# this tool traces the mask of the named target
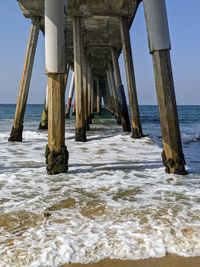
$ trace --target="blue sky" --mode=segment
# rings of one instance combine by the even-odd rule
[[[181,0],[166,0],[170,30],[172,49],[171,53],[176,95],[178,104],[200,104],[200,17],[199,13],[200,9],[200,0],[185,1]],[[30,21],[24,18],[15,0],[7,0],[2,3],[0,11],[0,34],[1,38],[0,45],[0,103],[15,103],[17,99],[18,89],[23,65],[30,25]],[[141,3],[131,30],[131,36],[138,94],[139,104],[156,104],[156,98],[153,71],[151,55],[149,54],[143,8]],[[43,103],[45,94],[46,81],[46,77],[44,73],[44,36],[40,34],[31,83],[28,103]],[[123,61],[122,56],[120,60],[122,67],[122,76],[126,88],[126,83],[125,79]]]

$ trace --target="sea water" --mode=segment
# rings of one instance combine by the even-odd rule
[[[11,143],[7,141],[10,133],[15,109],[15,105],[0,105],[0,267],[7,267],[28,266],[33,267],[60,266],[65,263],[74,262],[84,263],[95,262],[106,258],[117,259],[140,259],[154,257],[164,257],[168,252],[183,256],[200,256],[200,106],[178,106],[183,145],[189,175],[181,176],[165,174],[161,159],[162,143],[157,106],[140,106],[143,131],[147,136],[139,140],[130,139],[130,133],[122,133],[121,127],[116,125],[115,119],[105,111],[101,117],[96,116],[87,135],[88,143],[78,143],[74,141],[74,117],[66,121],[66,143],[69,153],[69,173],[49,177],[46,173],[44,152],[47,141],[47,132],[37,130],[43,105],[28,105],[24,124],[23,143]]]

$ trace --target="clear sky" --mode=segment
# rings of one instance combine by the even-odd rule
[[[184,0],[166,0],[170,30],[172,48],[171,55],[177,101],[178,104],[200,104],[200,0],[182,1]],[[30,25],[30,21],[23,17],[16,0],[2,1],[0,12],[0,82],[0,103],[16,103],[20,79],[23,65]],[[151,56],[148,51],[148,47],[143,8],[141,3],[131,30],[131,36],[138,94],[139,104],[156,104],[156,100],[154,80]],[[43,103],[45,94],[46,80],[44,73],[44,36],[40,34],[31,83],[28,103]],[[122,74],[125,87],[126,85],[122,58],[120,58],[122,69]]]

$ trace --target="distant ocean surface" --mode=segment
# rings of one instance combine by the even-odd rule
[[[96,116],[88,134],[88,143],[75,143],[74,138],[75,119],[72,115],[71,120],[66,120],[66,143],[70,156],[68,173],[55,176],[48,176],[46,172],[44,155],[47,142],[47,132],[38,130],[43,105],[28,105],[24,123],[23,143],[9,143],[7,140],[9,136],[15,111],[15,105],[1,104],[0,109],[0,266],[4,267],[42,267],[53,266],[57,267],[64,263],[75,262],[83,263],[96,262],[104,258],[119,259],[141,259],[153,257],[162,257],[169,253],[185,256],[200,256],[200,106],[178,106],[183,147],[189,175],[185,176],[168,175],[164,173],[164,168],[161,161],[162,141],[157,106],[140,106],[141,120],[145,137],[140,140],[131,139],[129,134],[124,134],[111,115],[104,111],[101,117]]]

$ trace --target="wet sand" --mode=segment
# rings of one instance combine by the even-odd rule
[[[165,257],[157,259],[151,258],[153,259],[141,260],[130,261],[128,260],[124,261],[116,260],[104,260],[98,263],[86,264],[66,264],[61,267],[114,267],[164,267],[200,267],[200,257],[193,257],[195,258],[189,257],[181,257],[174,255],[170,254]]]

